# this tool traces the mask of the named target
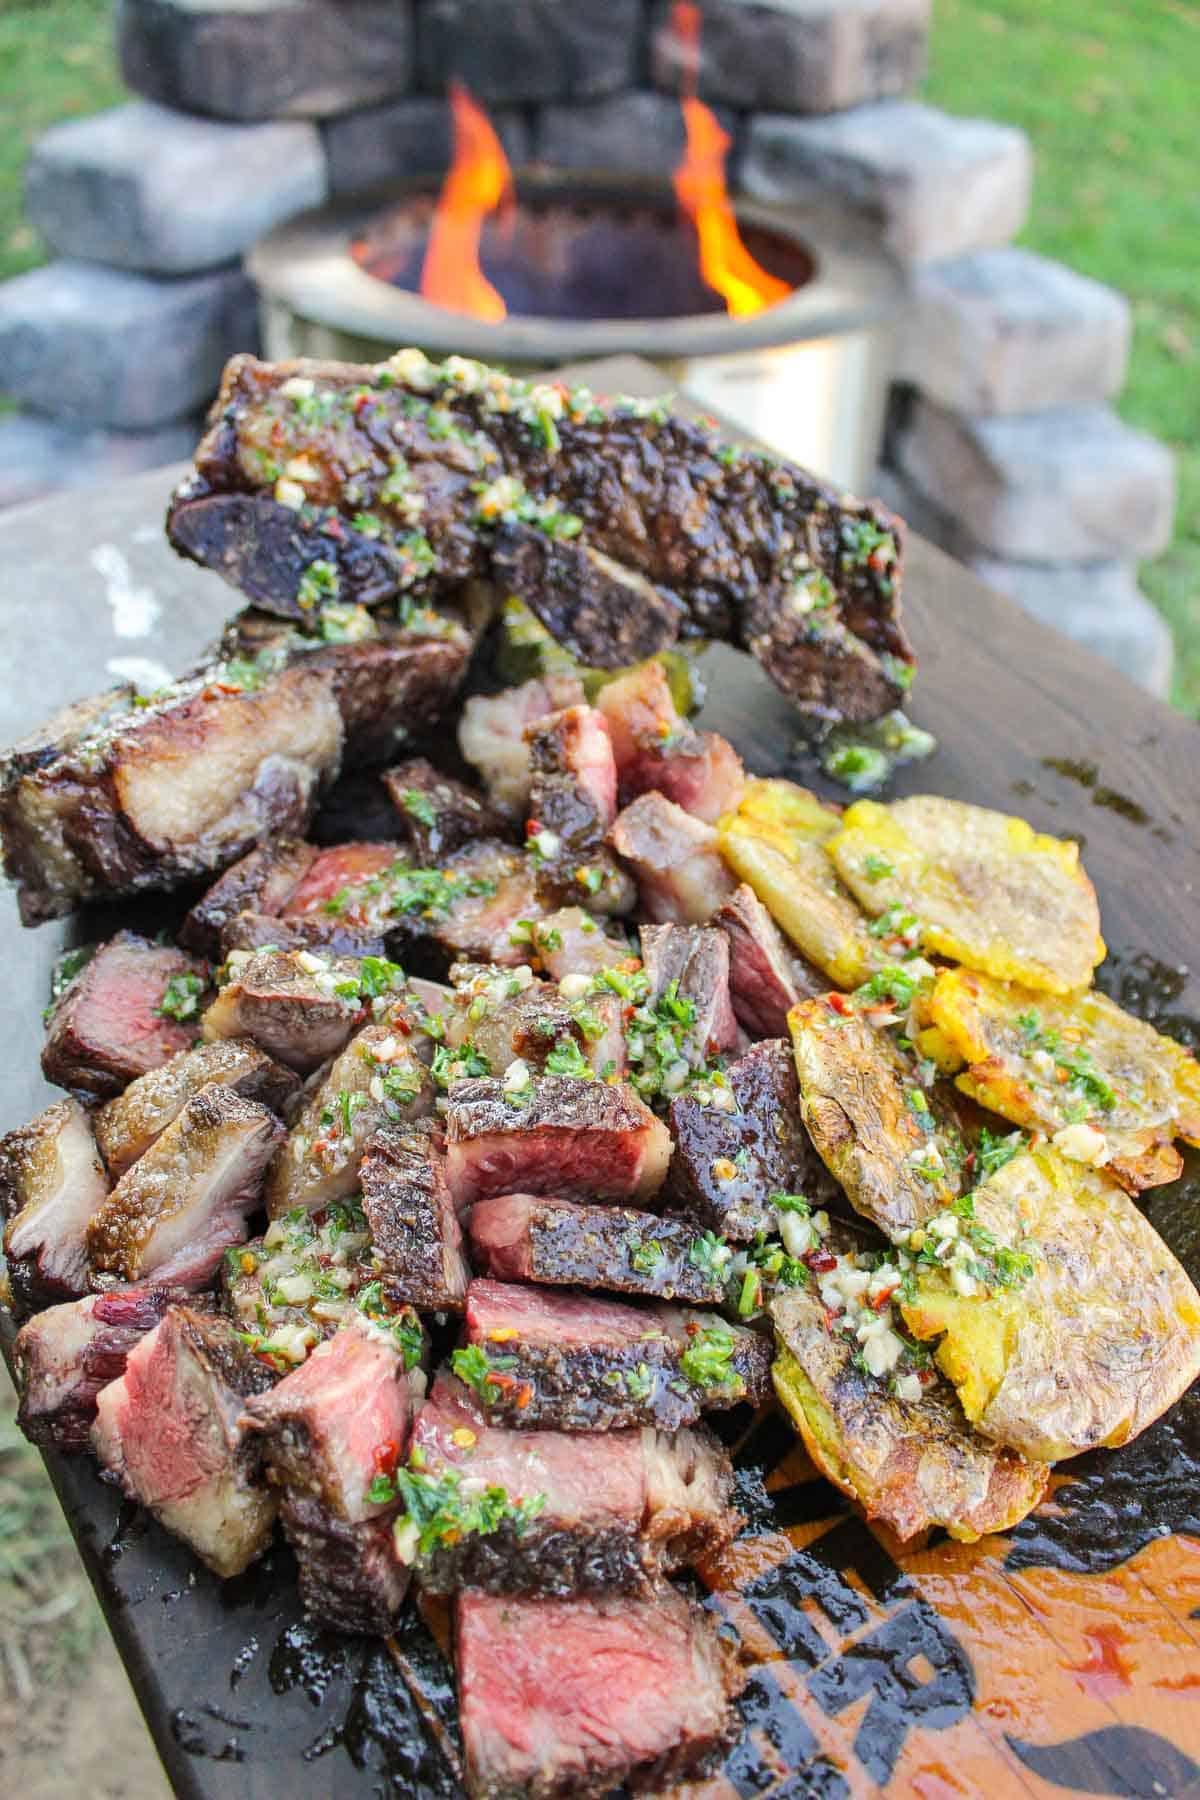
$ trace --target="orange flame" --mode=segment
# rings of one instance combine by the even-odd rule
[[[478,256],[483,219],[512,197],[512,173],[502,145],[487,116],[460,82],[449,84],[453,124],[453,157],[435,210],[420,279],[420,292],[425,298],[448,309],[492,322],[503,319],[508,311],[502,296],[484,276]]]
[[[674,32],[685,48],[684,92],[680,99],[688,138],[685,155],[673,179],[679,206],[695,224],[703,280],[724,298],[730,315],[749,316],[787,297],[791,286],[763,269],[745,248],[728,195],[725,177],[725,161],[731,140],[711,111],[695,95],[699,56],[700,10],[693,0],[676,0],[671,13]]]

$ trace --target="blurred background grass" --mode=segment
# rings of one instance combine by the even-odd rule
[[[1172,547],[1142,572],[1143,586],[1173,628],[1177,649],[1175,703],[1200,717],[1200,283],[1196,278],[1200,217],[1200,181],[1197,177],[1200,0],[937,0],[928,99],[952,112],[988,116],[1024,127],[1036,148],[1033,215],[1020,241],[1123,290],[1134,304],[1135,334],[1130,379],[1118,405],[1124,418],[1169,442],[1179,459],[1179,508]],[[124,94],[114,60],[109,0],[0,0],[0,113],[9,128],[0,135],[0,278],[41,261],[42,247],[21,216],[21,168],[30,142],[50,123],[113,105]]]

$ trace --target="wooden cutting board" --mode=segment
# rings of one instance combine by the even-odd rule
[[[738,1633],[753,1673],[742,1705],[747,1731],[720,1776],[693,1791],[713,1800],[744,1796],[1000,1796],[1200,1794],[1200,1397],[1195,1392],[1127,1450],[1085,1457],[1059,1471],[1052,1498],[1012,1535],[969,1548],[944,1541],[905,1551],[861,1521],[812,1469],[778,1414],[749,1424],[737,1451],[744,1535],[705,1580],[711,1604]],[[1145,696],[1102,662],[1040,626],[928,545],[910,539],[906,556],[906,615],[921,663],[912,715],[941,740],[934,759],[900,775],[897,792],[937,791],[1025,815],[1041,830],[1078,837],[1099,895],[1110,956],[1099,981],[1119,999],[1194,1044],[1200,1036],[1200,978],[1187,972],[1200,946],[1199,729]],[[389,1645],[320,1634],[301,1622],[290,1555],[280,1548],[240,1579],[223,1585],[101,1483],[89,1461],[46,1461],[177,1793],[215,1800],[312,1800],[455,1796],[453,1695],[435,1635],[413,1617]],[[158,471],[101,492],[67,496],[0,517],[8,678],[0,705],[0,740],[9,741],[60,704],[101,686],[106,665],[135,655],[181,668],[213,637],[234,599],[217,578],[176,561],[160,533],[172,472]],[[106,935],[146,909],[114,909],[71,924],[22,933],[9,895],[0,915],[8,1005],[0,1129],[19,1123],[49,1099],[36,1067],[49,967],[62,944]],[[729,735],[754,771],[814,777],[796,751],[790,710],[747,660],[719,647],[706,655],[710,687],[702,722]],[[1200,1181],[1193,1166],[1182,1182],[1148,1196],[1146,1210],[1195,1277],[1200,1271]],[[569,372],[599,392],[656,393],[662,382],[649,366],[622,359]]]

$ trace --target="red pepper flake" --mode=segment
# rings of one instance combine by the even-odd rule
[[[813,1249],[804,1253],[800,1260],[814,1273],[822,1273],[829,1272],[835,1269],[837,1265],[837,1259],[833,1254],[823,1249]]]
[[[869,1302],[873,1310],[880,1314],[889,1304],[892,1297],[897,1290],[898,1283],[884,1291]]]
[[[356,395],[353,405],[353,410],[356,416],[360,416],[366,407],[370,406],[373,401],[373,396],[369,393],[363,392]]]
[[[831,1010],[844,1017],[851,1015],[853,1010],[847,999],[843,994],[835,992],[829,994],[826,998],[826,1003]]]
[[[969,1177],[973,1175],[976,1164],[976,1153],[973,1149],[967,1155],[964,1162],[964,1174]]]
[[[525,1382],[516,1393],[514,1404],[518,1410],[525,1410],[532,1400],[534,1391],[531,1384]]]
[[[539,822],[535,819],[530,818],[526,820],[525,825],[526,836],[530,838],[537,836],[541,829]]]
[[[326,535],[338,541],[343,541],[345,537],[344,529],[340,520],[333,517],[324,523],[323,530]]]
[[[399,1456],[399,1447],[394,1440],[388,1440],[376,1447],[373,1453],[374,1465],[377,1473],[383,1475],[390,1475],[394,1472]]]

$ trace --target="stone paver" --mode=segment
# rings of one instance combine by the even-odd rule
[[[704,0],[697,88],[703,98],[739,107],[805,113],[825,113],[909,92],[918,85],[925,72],[932,0]],[[675,29],[671,0],[655,0],[652,17],[651,68],[656,85],[677,93],[693,59],[691,48]]]
[[[633,85],[638,76],[643,19],[640,0],[467,0],[423,0],[418,15],[418,56],[422,86],[439,92],[453,76],[463,81],[475,97],[490,105],[522,104],[604,96]]]
[[[84,428],[35,414],[11,413],[0,418],[0,509],[33,500],[60,489],[86,486],[155,468],[191,455],[201,431],[200,417],[144,432],[119,432],[98,428]]]
[[[26,169],[26,214],[57,254],[159,274],[190,273],[230,263],[280,220],[323,202],[327,190],[325,162],[317,127],[300,120],[240,125],[193,117],[143,100],[53,127],[36,143]]]
[[[919,396],[892,447],[901,470],[928,498],[959,521],[978,549],[1007,560],[1052,563],[1144,558],[1158,554],[1169,542],[1174,508],[1174,461],[1164,444],[1124,424],[1110,409],[1100,406],[998,418],[954,414]]]
[[[238,269],[168,280],[114,270],[96,264],[62,260],[0,283],[0,364],[5,392],[22,404],[60,419],[140,431],[194,414],[214,393],[224,361],[236,350],[255,349],[258,340],[254,288]]]
[[[987,556],[971,556],[967,563],[983,580],[1011,597],[1042,623],[1089,647],[1157,697],[1166,698],[1170,686],[1173,652],[1171,632],[1163,617],[1137,587],[1134,566],[1117,561],[1056,567],[1009,562]]]
[[[990,121],[952,116],[920,103],[892,100],[821,118],[798,118],[776,113],[760,115],[749,123],[740,177],[746,193],[764,201],[790,203],[839,200],[882,220],[886,245],[906,263],[929,262],[1008,242],[1020,230],[1029,206],[1032,162],[1029,142],[1020,130]]]
[[[285,117],[326,117],[401,94],[411,89],[413,73],[413,0],[117,0],[118,45],[123,78],[135,92],[168,105],[216,117],[246,121]]]
[[[624,171],[663,178],[675,171],[687,144],[682,111],[676,98],[647,91],[637,91],[584,105],[551,105],[540,110],[536,138],[538,158],[557,168]],[[717,117],[732,137],[737,128],[736,117],[726,108],[716,108]]]
[[[895,373],[950,409],[986,413],[1015,413],[1102,402],[1119,391],[1125,375],[1131,331],[1131,305],[1118,291],[1022,248],[986,249],[914,272],[912,303],[898,333]]]
[[[321,127],[331,194],[348,194],[394,180],[441,174],[450,165],[452,136],[449,103],[442,97],[413,96],[330,120]],[[511,108],[490,109],[489,115],[511,164],[516,167],[531,160],[532,134],[523,112]]]

